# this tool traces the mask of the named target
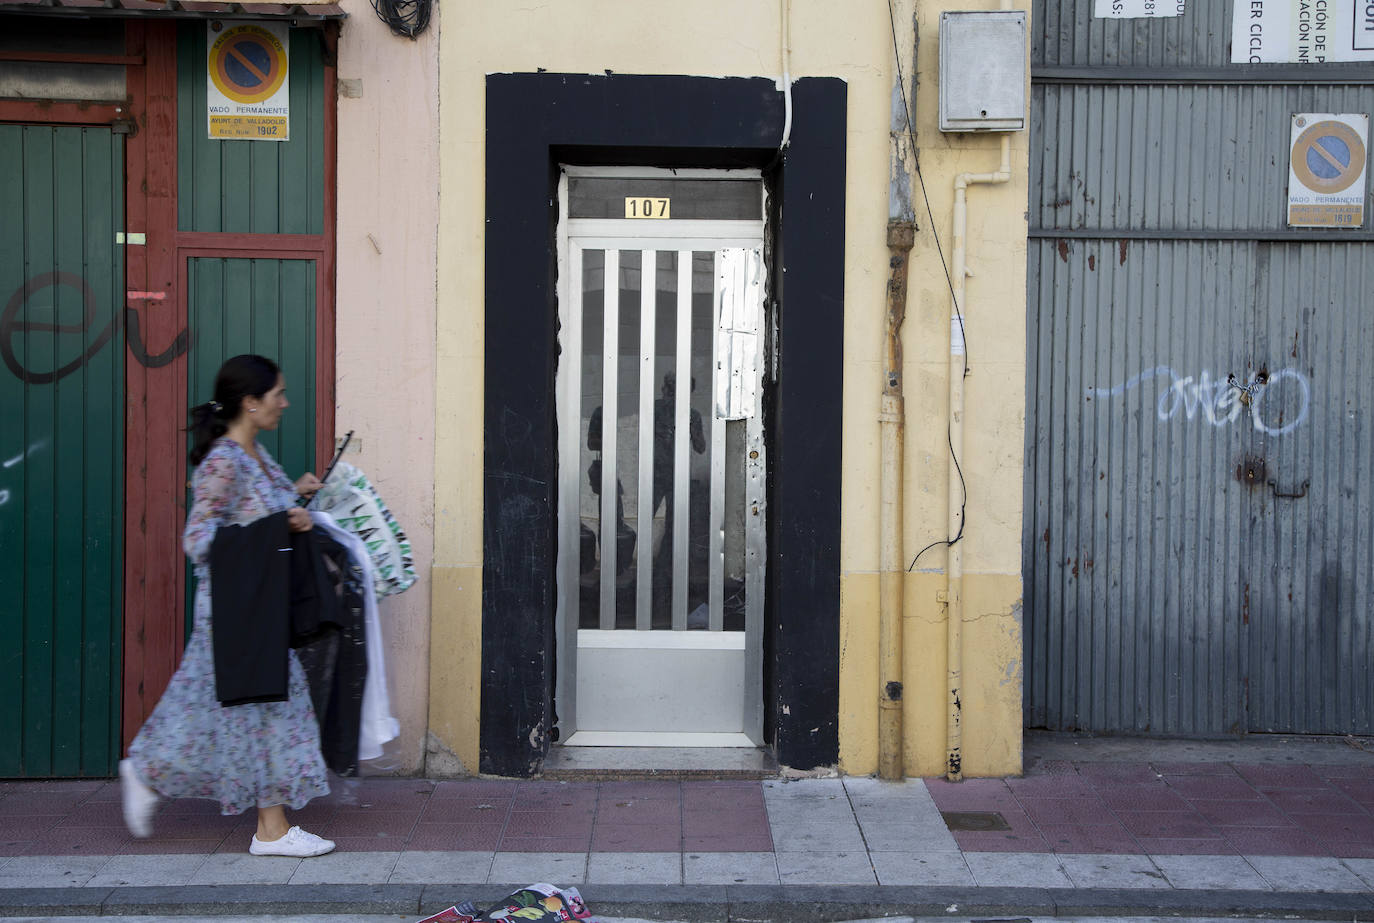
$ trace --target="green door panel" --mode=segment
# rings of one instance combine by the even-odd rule
[[[123,230],[123,139],[106,128],[0,125],[0,384],[0,645],[0,778],[109,776],[118,761],[122,590],[124,342],[119,321],[123,306],[124,266],[116,235]]]
[[[278,234],[324,234],[324,117],[326,105],[324,59],[318,29],[291,29],[289,40],[289,140],[284,142],[210,140],[207,129],[207,32],[203,20],[182,24],[178,38],[178,195],[179,229],[189,231]]]

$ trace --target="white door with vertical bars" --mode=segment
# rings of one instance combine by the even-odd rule
[[[560,182],[559,271],[560,346],[556,396],[559,439],[556,707],[561,742],[569,746],[756,746],[762,743],[762,630],[766,530],[765,451],[762,413],[765,343],[764,189],[758,171],[565,168]]]

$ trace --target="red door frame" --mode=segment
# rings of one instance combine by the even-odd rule
[[[336,29],[325,27],[329,51],[325,66],[324,233],[319,235],[216,234],[179,231],[177,207],[177,24],[172,21],[131,21],[126,24],[126,53],[144,64],[128,67],[129,111],[115,117],[132,117],[136,129],[126,143],[126,233],[145,233],[145,245],[126,247],[126,277],[131,303],[140,315],[140,333],[148,355],[168,349],[188,327],[185,281],[187,260],[193,256],[315,259],[317,276],[316,351],[316,466],[332,455],[335,399],[336,195]],[[122,733],[126,747],[153,708],[180,661],[183,643],[185,579],[180,537],[184,521],[188,358],[185,354],[156,369],[126,356],[125,574]]]

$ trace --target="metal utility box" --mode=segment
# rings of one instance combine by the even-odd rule
[[[1017,10],[988,12],[946,12],[941,15],[939,47],[939,130],[949,132],[990,131],[1019,131],[1025,128],[1026,96],[1026,12]]]

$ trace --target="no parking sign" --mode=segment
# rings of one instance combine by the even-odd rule
[[[207,86],[208,137],[214,139],[285,141],[289,139],[289,63],[286,26],[275,23],[242,23],[225,28],[222,23],[208,23]]]
[[[1359,227],[1363,225],[1363,215],[1369,115],[1365,114],[1309,114],[1295,114],[1292,124],[1288,204],[1288,226]]]

